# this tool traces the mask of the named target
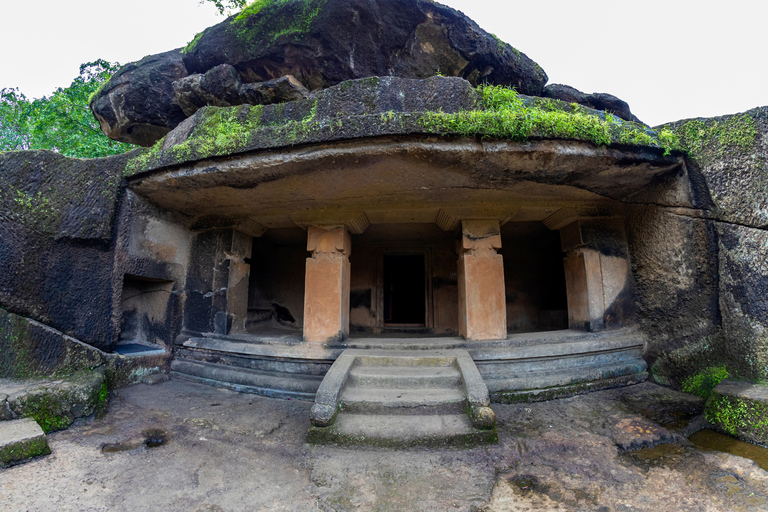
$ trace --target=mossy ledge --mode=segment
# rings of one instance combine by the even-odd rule
[[[447,137],[471,137],[522,142],[539,139],[560,139],[589,142],[599,146],[618,145],[657,149],[666,154],[680,149],[677,137],[669,130],[654,131],[643,125],[624,121],[610,114],[555,100],[521,95],[512,89],[498,86],[471,87],[464,79],[452,77],[434,77],[422,80],[387,77],[372,77],[342,83],[319,92],[310,99],[268,106],[205,107],[185,121],[163,139],[130,160],[126,166],[126,176],[197,160],[258,150],[385,135],[430,134]]]

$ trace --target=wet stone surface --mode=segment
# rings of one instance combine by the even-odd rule
[[[660,424],[652,417],[667,406],[665,417],[676,417],[671,403],[687,404],[687,396],[648,383],[543,403],[492,406],[498,418],[499,444],[471,449],[414,449],[406,450],[354,449],[335,446],[310,446],[305,443],[311,402],[269,399],[174,380],[153,386],[140,385],[120,390],[104,419],[77,422],[71,429],[48,436],[53,455],[0,471],[0,509],[40,511],[146,510],[149,502],[155,510],[182,511],[239,510],[332,511],[365,510],[558,511],[767,511],[768,473],[748,459],[713,451],[700,451],[681,434],[686,428]],[[148,446],[162,439],[159,447]]]

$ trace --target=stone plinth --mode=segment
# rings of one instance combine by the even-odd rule
[[[351,250],[351,235],[343,226],[326,228],[309,225],[307,250],[313,253],[306,263],[304,311],[304,341],[321,342],[338,341],[347,337],[349,332],[350,288],[350,266],[349,257]]]
[[[482,340],[505,339],[507,332],[505,291],[503,257],[496,252],[501,246],[500,226],[498,220],[463,220],[462,225],[462,234],[459,246],[458,277],[459,297],[459,333],[468,340]]]

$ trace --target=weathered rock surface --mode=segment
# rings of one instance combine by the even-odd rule
[[[705,413],[708,421],[718,429],[728,434],[749,442],[768,446],[768,386],[741,381],[732,381],[726,380],[718,384],[706,404]]]
[[[246,9],[241,16],[231,18],[205,31],[180,53],[176,50],[153,56],[124,67],[95,98],[91,106],[105,133],[112,138],[147,146],[155,142],[202,104],[215,105],[275,102],[304,92],[293,82],[268,83],[290,75],[309,90],[321,89],[347,80],[372,76],[396,76],[410,78],[425,78],[438,74],[463,77],[473,84],[484,83],[512,86],[523,94],[540,95],[547,80],[545,72],[525,55],[484,31],[462,13],[428,0],[312,0],[272,3],[260,10]],[[229,68],[215,69],[224,63],[236,68],[245,91]],[[179,81],[191,74],[204,76]],[[246,86],[263,82],[263,86]]]
[[[638,118],[631,113],[628,103],[613,95],[605,93],[598,93],[586,94],[571,86],[560,84],[549,84],[544,89],[543,96],[549,98],[556,99],[570,103],[577,103],[593,109],[609,112],[627,121],[641,122]]]
[[[113,223],[117,209],[122,168],[131,154],[108,158],[84,160],[67,158],[50,150],[0,153],[0,269],[0,308],[38,321],[79,340],[109,351],[120,325],[111,325],[112,309],[112,269],[114,254],[110,251]]]
[[[146,146],[150,145],[163,136],[186,117],[176,98],[172,84],[175,81],[188,75],[183,63],[181,53],[179,49],[146,57],[140,61],[123,66],[94,97],[90,106],[104,133],[111,138],[120,141]]]
[[[730,370],[745,378],[768,379],[768,256],[768,230],[717,222],[719,246],[720,306],[723,318],[723,332],[727,341],[725,345],[727,365]]]
[[[227,64],[221,64],[202,74],[194,74],[173,82],[173,88],[179,104],[186,115],[191,116],[200,108],[207,106],[217,106],[224,107],[245,104],[270,104],[301,100],[309,96],[309,92],[293,75],[288,75],[272,80],[261,82],[243,84],[237,71],[234,67]]]

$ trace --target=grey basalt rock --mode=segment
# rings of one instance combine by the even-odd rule
[[[257,12],[253,9],[207,29],[184,49],[151,56],[121,69],[94,98],[91,107],[106,134],[112,138],[145,146],[151,145],[199,108],[208,105],[265,104],[295,100],[305,96],[304,88],[314,91],[350,80],[374,76],[394,76],[408,78],[425,78],[436,75],[463,77],[473,85],[483,83],[510,86],[527,95],[541,95],[547,80],[545,72],[527,56],[483,30],[462,13],[428,0],[293,0],[271,3]]]
[[[151,145],[187,117],[177,102],[172,83],[177,80],[188,75],[181,58],[181,53],[179,49],[146,57],[140,61],[123,66],[92,99],[90,107],[105,134],[115,140],[146,146]]]
[[[202,74],[194,74],[175,81],[172,85],[178,102],[185,114],[191,116],[199,109],[205,106],[214,106],[225,107],[246,104],[269,104],[300,100],[309,96],[309,91],[292,76],[288,75],[269,81],[243,84],[235,67],[227,64],[221,64]]]
[[[641,122],[638,118],[631,113],[628,103],[613,95],[605,93],[598,93],[586,94],[571,86],[560,84],[549,84],[544,89],[543,96],[549,98],[556,99],[570,103],[576,103],[596,110],[600,110],[612,113],[622,119],[635,122]]]

